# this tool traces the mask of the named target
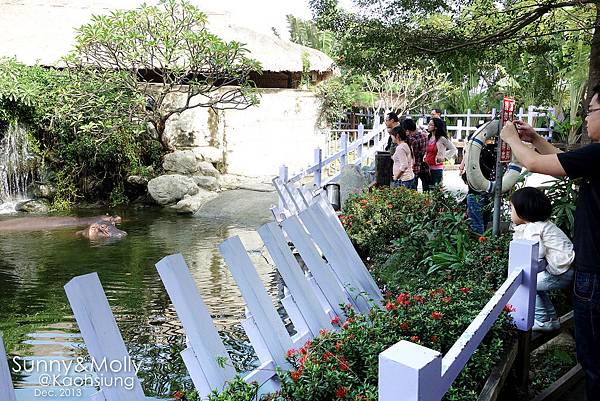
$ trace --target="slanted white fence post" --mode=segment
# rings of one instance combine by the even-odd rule
[[[132,361],[124,343],[97,274],[93,273],[72,278],[64,287],[68,299],[90,356],[99,365],[106,360],[105,368],[96,373],[104,377],[99,387],[102,394],[94,398],[109,401],[145,401],[145,397],[135,371],[126,368],[116,369],[111,368],[113,361]],[[122,385],[115,385],[115,383],[122,383]]]
[[[16,396],[15,394],[9,367],[7,360],[6,352],[4,346],[2,337],[0,334],[0,400],[7,401],[16,401]]]
[[[256,271],[239,237],[235,236],[226,240],[219,245],[220,251],[251,313],[262,338],[276,366],[286,368],[290,365],[285,359],[286,352],[291,348],[293,344],[291,339]]]
[[[521,108],[520,106],[519,111],[517,116],[518,120],[523,120],[524,114],[524,110],[522,106]]]
[[[362,166],[363,161],[363,157],[364,135],[364,126],[361,122],[358,126],[358,143],[357,154],[358,162],[356,163],[359,167]]]
[[[279,169],[279,179],[282,185],[283,185],[287,184],[288,180],[288,168],[286,165],[282,165]],[[280,193],[279,205],[279,209],[281,210],[286,209],[286,205],[285,204],[284,199],[281,198],[281,194]]]
[[[277,224],[272,222],[262,226],[257,230],[260,236],[266,246],[282,277],[301,315],[297,320],[301,317],[313,336],[317,336],[322,328],[330,330],[333,328],[328,315],[324,311],[319,303],[316,295],[304,275],[302,269],[293,255],[283,234],[280,228]]]
[[[379,356],[379,376],[378,381],[379,401],[438,401],[443,394],[439,394],[441,385],[442,357],[440,353],[414,343],[402,340],[384,351]]]
[[[496,119],[497,113],[496,108],[492,108],[491,115],[491,116],[492,121],[495,117]]]
[[[316,166],[317,166],[315,171],[314,172],[314,185],[318,188],[322,187],[321,186],[322,180],[322,149],[319,147],[314,150],[314,161]]]
[[[555,121],[556,113],[555,108],[549,108],[548,111],[549,126],[548,127],[549,131],[548,132],[548,138],[551,142],[552,140],[553,134],[553,130],[555,125]]]
[[[207,397],[213,389],[221,389],[227,380],[232,379],[236,373],[231,360],[225,348],[213,323],[212,318],[196,286],[193,278],[181,253],[165,257],[156,264],[157,269],[186,333],[188,346],[181,354],[183,358],[194,385],[202,398]],[[217,358],[222,358],[225,362],[224,367],[219,366]]]
[[[518,270],[523,269],[523,279],[521,284],[512,297],[509,302],[512,306],[514,310],[511,314],[516,326],[519,330],[528,331],[533,327],[534,317],[535,302],[537,279],[537,271],[539,252],[539,247],[535,241],[523,240],[513,240],[510,245],[508,273]]]
[[[343,132],[340,137],[341,147],[344,150],[340,159],[341,161],[341,168],[347,165],[348,159],[348,134],[345,132]]]

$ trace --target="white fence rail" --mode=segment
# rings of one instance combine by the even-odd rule
[[[284,183],[296,184],[302,181],[306,184],[306,177],[312,177],[312,186],[319,188],[338,179],[342,167],[351,164],[360,166],[373,160],[375,152],[383,149],[387,142],[388,136],[385,126],[376,120],[373,130],[365,130],[363,125],[359,124],[358,129],[328,130],[324,132],[325,137],[325,150],[318,146],[314,151],[312,164],[302,170],[291,175],[285,164],[279,168],[278,178]],[[478,126],[497,117],[497,112],[495,108],[489,113],[472,113],[470,109],[464,114],[442,114],[442,118],[447,122],[448,135],[459,145],[467,139],[470,134],[476,130]],[[554,131],[555,121],[555,108],[530,106],[526,109],[520,108],[514,117],[525,121],[531,125],[535,124],[536,119],[541,118],[548,120],[547,128],[534,128],[547,138],[551,139]],[[427,116],[411,116],[416,119],[417,126],[424,130],[426,126]]]

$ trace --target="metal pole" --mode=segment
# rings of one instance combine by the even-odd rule
[[[501,151],[502,141],[500,137],[500,131],[502,127],[502,122],[500,118],[499,122],[496,145],[496,159],[494,193],[494,200],[493,219],[492,234],[495,236],[499,235],[500,230],[502,191],[502,180],[504,172],[501,160]]]

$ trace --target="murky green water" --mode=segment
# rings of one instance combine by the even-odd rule
[[[72,358],[85,355],[86,351],[62,286],[75,276],[92,272],[98,273],[124,340],[133,359],[142,362],[141,378],[147,396],[164,397],[173,393],[171,384],[185,382],[187,373],[179,355],[184,339],[184,333],[156,270],[154,264],[166,255],[181,252],[186,260],[198,287],[234,359],[242,365],[252,363],[253,355],[238,324],[245,314],[243,300],[217,249],[218,244],[231,236],[239,235],[250,254],[264,283],[274,298],[277,293],[277,279],[272,267],[265,259],[266,252],[255,229],[271,219],[268,206],[275,201],[274,194],[245,191],[229,191],[208,205],[195,217],[185,217],[154,210],[118,210],[124,219],[120,227],[129,233],[124,240],[105,244],[93,244],[74,235],[75,229],[42,232],[0,233],[0,327],[11,359],[17,356],[26,360]],[[39,387],[39,375],[35,373],[13,375],[18,401],[46,399],[34,394]],[[61,400],[79,400],[85,397],[60,397]],[[85,388],[83,395],[93,394],[93,388]]]

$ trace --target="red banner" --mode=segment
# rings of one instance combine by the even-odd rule
[[[509,121],[513,121],[514,117],[515,104],[515,100],[505,96],[502,103],[501,120],[502,128]],[[512,157],[512,153],[510,147],[506,143],[502,142],[501,147],[501,162],[506,163],[510,162]]]

